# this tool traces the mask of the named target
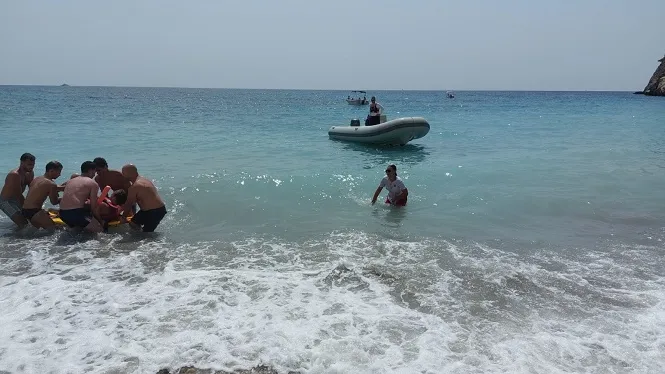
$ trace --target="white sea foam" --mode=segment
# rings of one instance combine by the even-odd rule
[[[189,365],[219,369],[247,368],[265,362],[281,371],[296,370],[306,373],[379,372],[510,372],[514,373],[613,372],[656,373],[665,363],[663,352],[665,325],[663,278],[647,268],[643,277],[623,263],[647,254],[643,248],[579,254],[583,261],[542,251],[524,255],[480,245],[433,240],[382,239],[362,232],[341,232],[299,243],[256,237],[232,243],[207,242],[176,245],[157,240],[141,240],[132,251],[117,250],[127,238],[111,236],[85,241],[57,241],[55,246],[50,238],[34,238],[23,256],[3,258],[3,275],[0,285],[0,342],[0,369],[15,372],[155,373],[159,368]]]

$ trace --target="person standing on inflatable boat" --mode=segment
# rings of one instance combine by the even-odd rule
[[[123,165],[122,172],[123,176],[131,183],[126,202],[123,208],[122,221],[126,222],[128,217],[131,212],[131,208],[136,202],[140,210],[135,214],[131,220],[130,225],[133,229],[142,229],[143,232],[153,232],[167,213],[165,205],[153,183],[146,178],[139,175],[136,166],[132,164]]]
[[[389,191],[389,193],[385,203],[397,206],[404,206],[407,204],[408,194],[408,190],[401,179],[397,176],[396,165],[392,164],[387,167],[386,171],[386,177],[382,178],[380,184],[376,190],[371,202],[374,205],[378,197],[384,187]]]
[[[371,126],[380,124],[380,117],[383,112],[383,106],[377,102],[375,96],[372,96],[369,108],[369,114],[366,120],[366,126]]]

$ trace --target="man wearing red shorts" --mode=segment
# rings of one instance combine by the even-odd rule
[[[378,197],[384,187],[388,190],[389,193],[385,202],[386,204],[390,204],[396,206],[404,206],[407,204],[408,190],[401,179],[397,176],[396,167],[394,164],[389,166],[385,171],[387,175],[381,181],[373,196],[371,203],[374,205]]]

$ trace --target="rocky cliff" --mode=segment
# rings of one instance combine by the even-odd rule
[[[665,56],[659,60],[660,64],[652,76],[649,82],[642,92],[646,95],[661,96],[665,96]]]

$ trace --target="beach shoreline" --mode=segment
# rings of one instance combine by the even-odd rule
[[[184,366],[174,371],[170,371],[169,369],[163,369],[159,370],[156,374],[282,374],[270,366],[264,365],[259,365],[249,369],[240,369],[233,371],[216,370],[208,369],[203,369],[191,366]],[[299,374],[299,372],[293,371],[289,371],[288,374]]]

